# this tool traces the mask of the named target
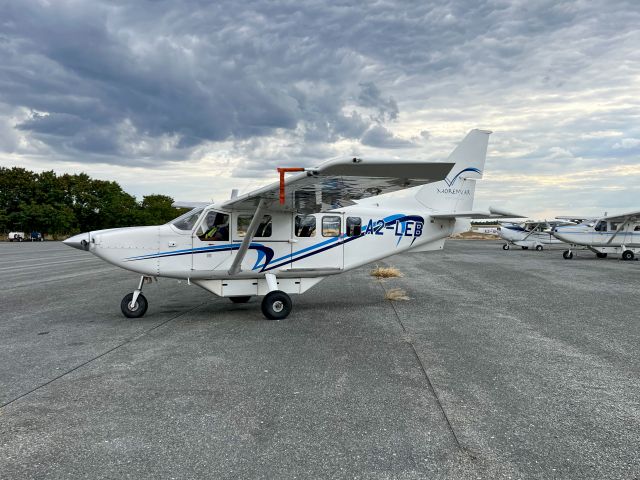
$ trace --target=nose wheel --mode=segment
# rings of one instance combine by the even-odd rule
[[[148,306],[147,298],[142,293],[142,287],[144,283],[149,283],[152,281],[152,277],[143,276],[140,279],[138,287],[135,291],[126,295],[121,302],[121,310],[124,315],[129,318],[140,318],[146,313]]]
[[[568,260],[573,258],[573,253],[571,250],[567,250],[563,252],[563,258]]]
[[[139,318],[143,316],[146,312],[148,307],[148,303],[146,297],[140,293],[137,295],[137,299],[133,302],[134,292],[128,294],[122,299],[121,304],[121,310],[124,315],[129,318]]]

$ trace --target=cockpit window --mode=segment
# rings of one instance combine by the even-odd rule
[[[605,221],[598,221],[596,225],[595,226],[595,231],[606,232],[607,230],[607,222]]]
[[[180,230],[187,231],[191,231],[196,223],[199,217],[203,210],[203,208],[196,208],[178,217],[169,223]]]
[[[229,241],[229,215],[211,210],[207,212],[205,217],[198,230],[198,238],[202,241]]]

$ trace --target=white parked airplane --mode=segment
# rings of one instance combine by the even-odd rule
[[[606,258],[608,254],[619,254],[623,260],[633,260],[636,254],[640,254],[640,211],[612,216],[607,216],[591,221],[571,226],[557,226],[552,233],[558,239],[569,244],[586,246],[590,250],[594,252],[598,258]],[[574,258],[572,248],[563,252],[563,258],[568,259]]]
[[[545,245],[561,244],[563,242],[553,236],[552,229],[561,224],[566,225],[567,222],[550,221],[546,221],[529,221],[521,223],[507,222],[500,222],[497,234],[508,243],[503,244],[503,250],[509,250],[511,245],[519,246],[523,249],[535,248],[538,251],[542,251]]]
[[[486,212],[472,211],[476,179],[483,177],[489,131],[472,130],[450,156],[447,163],[433,163],[402,161],[379,161],[355,158],[329,161],[311,169],[280,169],[280,182],[221,203],[197,208],[164,225],[113,229],[82,233],[65,241],[66,245],[87,250],[111,264],[142,274],[138,288],[124,297],[121,303],[122,312],[128,317],[140,317],[146,313],[148,302],[141,292],[143,285],[156,276],[183,279],[219,296],[228,297],[235,303],[247,302],[252,296],[263,295],[262,310],[267,319],[283,319],[291,312],[292,304],[289,294],[301,294],[325,278],[401,252],[420,252],[442,249],[446,238],[453,230],[457,218],[501,218],[519,216],[493,209]],[[412,187],[408,198],[391,198],[384,196],[357,204],[358,200]],[[291,170],[301,172],[284,180],[284,173]]]

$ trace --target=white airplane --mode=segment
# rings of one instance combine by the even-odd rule
[[[519,246],[523,249],[535,248],[535,250],[542,251],[545,245],[561,244],[563,242],[553,236],[552,229],[561,224],[567,224],[567,222],[550,221],[546,221],[529,221],[521,223],[507,222],[500,222],[497,234],[508,243],[503,244],[503,250],[509,250],[511,245]]]
[[[482,177],[490,131],[472,130],[452,153],[446,164],[390,160],[380,161],[355,158],[328,161],[315,168],[279,169],[281,181],[241,196],[236,196],[218,205],[200,206],[164,225],[103,230],[79,234],[65,241],[66,245],[89,251],[107,262],[142,275],[137,288],[122,299],[121,310],[125,316],[135,318],[143,316],[149,303],[141,292],[144,284],[156,277],[183,279],[219,296],[228,297],[235,303],[245,303],[253,296],[263,296],[262,311],[267,319],[283,319],[291,312],[292,304],[289,294],[302,294],[327,276],[341,273],[401,252],[421,252],[442,249],[446,238],[452,233],[457,218],[502,218],[519,216],[491,208],[487,211],[472,211],[476,179]],[[403,189],[411,189],[405,198],[382,196],[363,202],[356,201]],[[285,179],[287,171],[301,172]]]
[[[602,217],[594,221],[588,221],[574,226],[557,226],[552,233],[556,238],[566,243],[584,246],[595,253],[598,258],[606,258],[608,254],[619,254],[623,260],[633,260],[636,254],[640,253],[640,211],[618,215]],[[573,258],[573,252],[571,248],[563,252],[563,258],[568,259]]]

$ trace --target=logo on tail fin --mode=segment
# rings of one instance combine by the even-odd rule
[[[447,178],[444,179],[444,182],[450,187],[452,187],[455,183],[459,176],[465,172],[471,172],[480,174],[483,172],[477,168],[473,167],[469,167],[464,169],[459,172],[450,180]]]

